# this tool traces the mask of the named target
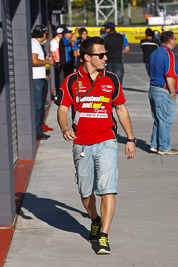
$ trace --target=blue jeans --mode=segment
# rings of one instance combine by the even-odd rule
[[[89,145],[81,146],[83,145],[74,145],[73,150],[73,155],[75,167],[76,168],[77,182],[80,195],[85,198],[89,196],[94,192],[99,195],[108,194],[117,194],[117,182],[118,178],[117,157],[117,149],[118,145],[116,139],[111,139],[97,144]],[[81,152],[83,152],[85,156],[81,157]]]
[[[121,83],[122,85],[124,73],[124,68],[123,63],[111,63],[107,62],[106,69],[106,70],[110,71],[114,73],[118,76]]]
[[[33,79],[33,84],[34,96],[35,112],[35,116],[36,130],[36,134],[38,134],[42,133],[41,118],[42,102],[42,95],[43,91],[44,79]]]
[[[151,139],[151,147],[152,147],[161,151],[166,150],[168,150],[172,148],[170,141],[170,133],[173,121],[175,116],[176,110],[176,98],[171,98],[168,90],[158,87],[150,85],[149,97],[152,114],[154,121]]]

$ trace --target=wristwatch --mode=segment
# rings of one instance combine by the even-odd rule
[[[130,139],[128,137],[127,142],[132,142],[136,144],[137,140],[136,138]]]

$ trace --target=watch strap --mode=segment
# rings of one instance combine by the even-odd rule
[[[131,142],[136,143],[137,139],[136,138],[130,139],[128,137],[127,142]]]

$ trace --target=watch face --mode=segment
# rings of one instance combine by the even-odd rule
[[[136,144],[137,140],[138,139],[134,138],[132,139],[127,139],[127,142],[132,142]]]

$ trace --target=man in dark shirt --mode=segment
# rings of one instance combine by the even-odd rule
[[[145,67],[147,71],[147,72],[149,76],[150,70],[149,71],[150,66],[150,55],[153,51],[159,47],[159,43],[155,40],[153,40],[154,36],[154,32],[149,28],[148,28],[145,30],[146,38],[141,40],[140,45],[143,51],[143,62],[145,63]]]
[[[118,33],[115,31],[115,27],[114,23],[110,22],[107,22],[106,26],[105,24],[105,30],[106,34],[104,35],[105,47],[106,51],[108,52],[107,55],[108,60],[107,61],[106,69],[114,73],[118,76],[121,83],[122,84],[124,74],[123,59],[123,54],[124,54],[130,51],[130,48],[129,43],[125,36],[125,35]]]
[[[75,59],[73,55],[72,46],[74,41],[75,41],[78,30],[78,28],[75,29],[74,33],[71,32],[73,31],[69,28],[64,28],[63,33],[62,31],[63,37],[60,41],[59,46],[60,60],[61,64],[61,69],[63,69],[64,73],[64,78],[73,72]]]

